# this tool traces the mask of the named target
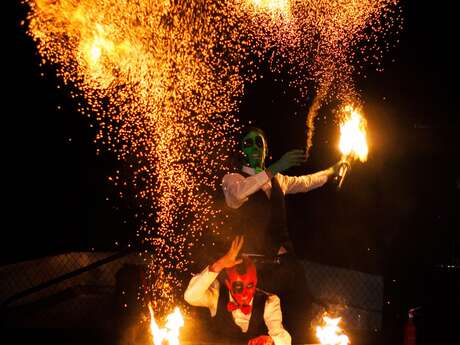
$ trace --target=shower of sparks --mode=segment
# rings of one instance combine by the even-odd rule
[[[382,62],[384,54],[398,43],[398,37],[403,25],[403,19],[398,0],[365,0],[361,1],[343,0],[260,1],[254,0],[246,0],[244,4],[252,4],[250,34],[263,49],[259,50],[264,58],[268,58],[273,72],[287,72],[290,76],[289,83],[300,93],[297,101],[301,104],[307,103],[308,99],[312,99],[307,116],[307,154],[311,147],[316,116],[323,106],[333,99],[338,99],[342,103],[351,99],[360,99],[354,84],[354,77],[364,74],[364,68],[372,66],[379,71],[383,71]]]
[[[226,2],[206,0],[23,0],[29,7],[28,32],[35,40],[44,62],[53,64],[62,80],[83,94],[86,103],[79,110],[96,121],[99,131],[94,140],[103,148],[114,152],[130,169],[129,179],[119,172],[110,178],[116,186],[133,194],[138,203],[138,217],[143,223],[137,235],[146,246],[146,260],[150,265],[153,297],[172,305],[181,282],[174,273],[187,271],[187,254],[204,232],[215,231],[212,221],[220,211],[214,207],[212,194],[218,186],[218,180],[227,168],[226,161],[230,149],[235,147],[235,134],[238,130],[238,120],[232,115],[237,112],[245,81],[253,81],[260,76],[256,59],[268,59],[273,72],[289,72],[291,85],[300,91],[300,102],[315,97],[308,119],[309,139],[312,135],[314,118],[323,103],[333,95],[339,99],[356,95],[351,77],[372,59],[380,69],[380,57],[391,47],[380,43],[399,31],[402,20],[396,0],[299,0],[235,0]]]
[[[242,91],[242,80],[238,73],[238,64],[232,62],[236,50],[233,46],[233,25],[223,13],[227,9],[220,5],[205,2],[92,0],[39,0],[27,2],[30,7],[29,22],[29,33],[36,40],[40,54],[56,66],[59,75],[65,83],[76,85],[83,93],[87,102],[80,111],[95,116],[99,130],[95,142],[114,153],[132,169],[128,179],[124,179],[121,172],[110,178],[117,185],[133,193],[138,203],[141,226],[138,235],[146,248],[146,260],[151,267],[150,271],[154,298],[170,303],[180,283],[174,273],[186,271],[187,267],[186,254],[216,212],[212,206],[211,192],[216,189],[216,178],[223,169],[228,149],[234,146],[233,139],[237,121],[229,114],[237,111],[236,102]]]

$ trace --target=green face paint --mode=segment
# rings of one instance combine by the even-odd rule
[[[246,161],[252,168],[256,170],[256,174],[264,169],[264,164],[265,158],[267,151],[267,145],[264,137],[258,132],[251,131],[245,135],[242,141],[242,149],[246,157]]]

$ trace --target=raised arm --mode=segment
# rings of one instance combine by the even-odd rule
[[[206,307],[210,310],[212,316],[215,316],[217,309],[217,304],[219,296],[219,284],[216,278],[222,269],[232,267],[242,262],[242,260],[237,258],[239,252],[243,244],[244,240],[242,236],[237,236],[232,242],[229,250],[225,255],[209,266],[205,268],[202,272],[196,275],[191,279],[187,288],[184,294],[184,298],[186,302],[193,306]]]
[[[213,315],[213,310],[217,308],[217,303],[219,295],[219,284],[217,280],[218,273],[210,271],[208,266],[201,272],[193,277],[190,281],[184,294],[185,301],[191,305],[201,307],[208,307]]]
[[[337,174],[342,164],[346,164],[341,161],[324,170],[311,174],[304,175],[300,176],[287,176],[279,174],[277,177],[281,188],[285,194],[293,194],[298,193],[307,192],[322,186],[331,178]]]

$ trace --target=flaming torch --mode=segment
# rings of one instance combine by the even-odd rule
[[[342,329],[338,325],[342,318],[331,318],[323,314],[323,326],[317,326],[316,335],[320,341],[321,345],[346,345],[350,343],[348,336],[342,333]]]
[[[180,312],[179,308],[175,308],[174,312],[167,316],[166,323],[164,328],[159,327],[155,320],[154,313],[150,303],[148,306],[150,313],[150,328],[153,339],[153,345],[161,345],[164,343],[171,345],[179,345],[179,332],[180,328],[184,326],[184,320]]]
[[[351,162],[358,159],[362,162],[367,161],[368,148],[366,138],[366,121],[356,108],[350,105],[345,106],[343,111],[345,115],[340,126],[340,134],[339,148],[342,155],[341,162],[343,163],[340,168],[338,175],[336,178],[337,188],[340,189],[347,173],[351,166]]]

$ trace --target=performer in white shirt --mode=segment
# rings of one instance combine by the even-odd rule
[[[209,327],[221,337],[221,341],[243,341],[250,345],[291,345],[291,336],[284,328],[282,322],[282,313],[278,296],[257,289],[257,273],[256,268],[249,257],[237,258],[244,242],[243,237],[237,236],[233,241],[227,253],[200,273],[192,278],[183,296],[190,305],[209,308],[212,319],[213,327]],[[218,279],[219,274],[223,283]]]
[[[311,174],[300,176],[287,176],[280,173],[292,167],[301,165],[306,159],[304,151],[299,149],[288,151],[276,162],[265,168],[265,162],[267,151],[267,142],[265,134],[261,129],[254,127],[249,127],[241,140],[241,148],[244,154],[244,163],[240,172],[227,174],[223,177],[222,186],[226,204],[229,208],[235,210],[234,215],[240,220],[232,224],[236,231],[245,235],[245,246],[242,253],[261,254],[271,257],[288,252],[293,253],[293,247],[288,234],[284,198],[286,194],[305,193],[322,186],[332,177],[338,173],[341,165],[346,163],[341,161],[327,169]]]
[[[228,241],[236,235],[244,235],[245,243],[242,249],[242,253],[253,257],[259,273],[259,286],[263,289],[277,294],[281,299],[287,328],[294,337],[308,326],[310,316],[305,315],[310,308],[314,299],[309,290],[303,266],[295,257],[294,248],[289,235],[286,216],[285,199],[285,194],[304,193],[325,185],[328,180],[338,173],[341,165],[346,163],[341,161],[326,169],[313,174],[298,176],[287,176],[280,173],[292,167],[301,165],[306,159],[304,151],[299,149],[286,152],[278,161],[265,168],[265,161],[267,153],[267,143],[266,136],[260,128],[250,127],[243,134],[241,142],[241,149],[244,154],[244,161],[241,171],[227,174],[223,177],[222,186],[229,217],[223,231],[227,232],[223,241]]]

